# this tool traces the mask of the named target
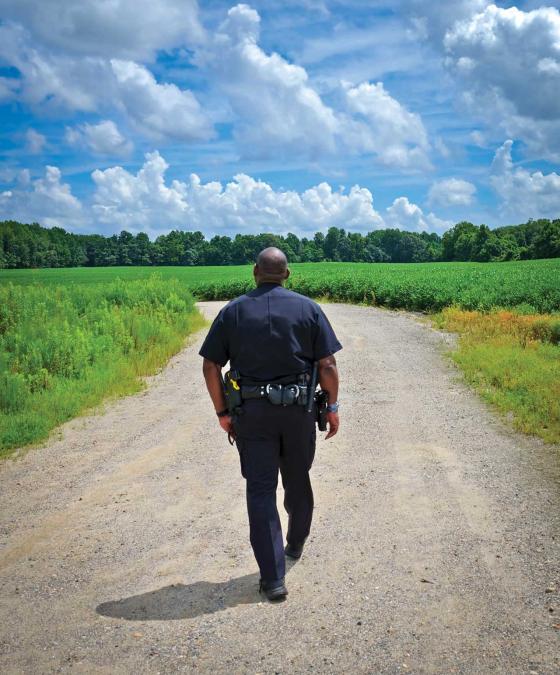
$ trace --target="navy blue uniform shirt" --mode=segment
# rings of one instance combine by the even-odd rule
[[[276,283],[262,283],[255,289],[229,302],[217,315],[199,352],[204,357],[223,366],[229,361],[232,370],[237,370],[241,376],[254,381],[271,381],[311,370],[313,362],[335,353],[342,348],[326,316],[317,303]]]

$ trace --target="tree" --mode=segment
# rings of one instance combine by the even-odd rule
[[[323,250],[326,260],[335,261],[339,260],[338,255],[338,250],[341,239],[345,237],[345,230],[334,227],[330,227],[328,231],[323,244]]]
[[[59,227],[45,228],[36,223],[24,224],[13,221],[0,222],[0,267],[7,268],[134,265],[216,265],[245,264],[254,262],[259,251],[268,246],[277,246],[285,251],[290,262],[306,261],[417,262],[440,260],[477,260],[482,262],[536,258],[560,257],[560,220],[539,219],[492,230],[484,224],[478,227],[467,221],[458,223],[441,237],[437,233],[411,232],[391,228],[365,233],[347,232],[342,228],[330,227],[326,235],[319,231],[310,238],[299,238],[292,232],[283,237],[270,232],[255,234],[237,234],[233,239],[218,234],[208,241],[200,231],[174,230],[151,241],[145,232],[134,235],[126,231],[111,236],[74,234]]]
[[[443,236],[442,242],[443,246],[443,259],[451,261],[455,260],[460,261],[467,261],[472,259],[478,228],[470,222],[462,221],[446,232]]]
[[[548,221],[541,227],[539,232],[535,237],[532,246],[533,257],[538,258],[545,258],[560,257],[560,220]]]

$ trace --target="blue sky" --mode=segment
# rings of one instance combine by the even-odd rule
[[[78,232],[146,231],[151,237],[174,228],[199,229],[208,235],[263,231],[309,233],[334,225],[358,232],[385,227],[442,232],[460,219],[497,226],[537,217],[560,217],[560,15],[557,2],[490,3],[485,0],[364,2],[327,0],[257,1],[250,4],[186,0],[131,0],[66,2],[62,0],[0,0],[0,217],[60,226]]]

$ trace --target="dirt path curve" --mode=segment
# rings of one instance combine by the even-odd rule
[[[111,404],[104,414],[72,421],[50,443],[0,467],[0,673],[160,673],[189,672],[238,673],[560,673],[560,557],[560,459],[554,450],[510,432],[457,379],[457,374],[441,355],[445,337],[405,315],[343,304],[325,307],[345,348],[338,356],[342,378],[341,432],[330,442],[319,441],[313,472],[316,500],[314,528],[303,558],[288,571],[289,600],[278,605],[261,602],[256,590],[258,577],[249,544],[243,485],[236,450],[225,442],[203,388],[197,352],[202,333],[151,382],[147,391]],[[214,316],[221,303],[201,303],[208,317]]]

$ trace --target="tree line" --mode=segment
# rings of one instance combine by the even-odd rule
[[[259,251],[268,246],[277,246],[285,252],[290,262],[318,262],[322,261],[369,262],[498,261],[560,257],[560,220],[532,219],[525,223],[493,229],[464,221],[457,224],[441,236],[436,233],[420,233],[391,229],[376,230],[365,234],[346,231],[342,228],[331,227],[326,234],[318,232],[311,237],[298,238],[294,233],[283,236],[267,233],[254,235],[237,233],[233,238],[217,235],[208,239],[199,231],[174,230],[151,241],[145,233],[132,234],[126,231],[111,236],[75,234],[58,227],[46,228],[36,223],[24,224],[13,221],[0,222],[0,268],[23,268],[136,265],[175,265],[182,266],[231,265],[253,263]]]

